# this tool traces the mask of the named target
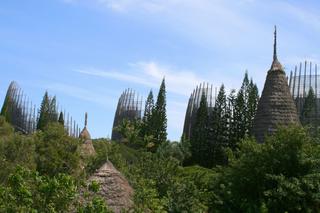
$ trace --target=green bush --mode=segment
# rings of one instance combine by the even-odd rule
[[[51,123],[46,127],[44,131],[40,131],[36,133],[36,156],[37,170],[42,174],[53,176],[59,173],[63,173],[75,175],[78,175],[80,167],[79,165],[80,159],[78,151],[79,140],[68,136],[63,126],[58,123]]]
[[[247,140],[243,141],[238,152],[236,152],[234,156],[230,156],[230,163],[228,167],[221,169],[220,180],[215,183],[219,197],[212,204],[212,209],[219,209],[223,212],[231,212],[235,211],[248,212],[258,212],[264,210],[272,212],[318,212],[320,209],[320,149],[319,144],[314,143],[305,130],[299,127],[288,127],[279,129],[276,134],[267,138],[265,144],[259,144],[252,140]]]

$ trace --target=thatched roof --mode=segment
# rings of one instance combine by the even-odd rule
[[[80,152],[82,156],[89,156],[94,155],[96,154],[91,138],[91,136],[88,130],[87,129],[87,113],[85,113],[85,125],[79,136],[79,137],[83,142],[83,143],[80,147]]]
[[[126,179],[113,165],[109,160],[88,179],[89,184],[93,181],[100,183],[100,189],[98,193],[105,201],[110,209],[116,213],[120,213],[124,210],[130,210],[133,205],[133,190]]]
[[[91,136],[88,130],[87,129],[87,120],[88,116],[86,112],[85,115],[85,123],[84,127],[79,136],[79,138],[83,139],[84,141],[89,140],[91,140]]]
[[[268,71],[265,83],[260,100],[259,100],[257,112],[254,120],[253,129],[253,133],[259,143],[264,142],[264,136],[267,134],[271,134],[275,132],[278,126],[285,126],[291,124],[300,124],[299,119],[297,113],[296,107],[290,92],[286,76],[282,66],[277,57],[276,40],[276,29],[275,31],[274,48],[273,61],[270,70]]]

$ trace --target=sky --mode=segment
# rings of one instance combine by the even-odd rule
[[[84,113],[88,111],[88,128],[93,138],[111,137],[112,126],[118,99],[125,88],[132,88],[145,98],[151,89],[157,95],[162,78],[166,78],[167,96],[168,137],[171,140],[179,140],[182,133],[185,113],[189,96],[194,88],[202,82],[208,82],[218,88],[223,83],[227,89],[239,88],[246,70],[257,84],[261,92],[267,72],[272,62],[274,24],[278,27],[278,57],[288,75],[299,62],[306,60],[318,63],[320,58],[320,1],[242,0],[30,0],[26,1],[16,0],[0,0],[0,104],[2,104],[7,88],[12,80],[16,81],[33,103],[39,106],[43,95],[46,90],[52,95],[56,95],[59,105],[73,116],[82,129],[84,121]]]

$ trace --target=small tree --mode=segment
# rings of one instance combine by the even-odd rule
[[[58,116],[56,102],[56,97],[50,98],[47,91],[46,91],[42,101],[41,106],[39,112],[39,117],[37,125],[37,129],[40,130],[44,130],[49,123],[52,122],[57,122],[58,120]]]
[[[311,87],[305,100],[305,102],[303,106],[303,110],[302,111],[300,120],[301,120],[302,125],[306,126],[307,125],[312,125],[310,126],[315,127],[317,126],[316,121],[316,98],[314,92],[312,88]]]
[[[60,112],[58,121],[63,127],[64,125],[64,117],[63,112]]]

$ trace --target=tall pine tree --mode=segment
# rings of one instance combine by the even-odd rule
[[[226,157],[224,152],[224,148],[228,147],[229,137],[228,139],[229,133],[228,117],[227,108],[227,102],[224,85],[222,84],[219,91],[218,95],[213,112],[213,117],[212,117],[214,125],[213,128],[214,135],[213,138],[213,163],[216,164],[225,164],[226,162]]]
[[[147,136],[148,136],[152,135],[152,130],[153,126],[152,119],[152,114],[154,110],[154,102],[153,93],[151,89],[150,91],[146,101],[145,106],[144,114],[142,120],[142,125],[140,133],[142,137]]]
[[[50,97],[49,99],[50,103],[49,108],[49,114],[50,122],[57,122],[58,120],[58,114],[57,109],[56,96],[55,96],[51,99]]]
[[[166,105],[166,94],[165,79],[163,79],[161,84],[157,98],[157,100],[156,104],[152,113],[152,126],[153,130],[152,131],[155,141],[155,148],[159,147],[163,142],[166,142],[167,138],[167,126]]]
[[[258,104],[259,100],[259,96],[258,89],[257,85],[253,83],[253,82],[252,78],[250,81],[249,88],[248,97],[247,108],[247,112],[248,120],[247,118],[248,124],[248,128],[247,132],[249,132],[250,136],[252,133],[253,121],[256,114]]]
[[[233,88],[230,93],[227,99],[227,103],[228,107],[227,108],[228,121],[228,125],[229,131],[228,136],[229,142],[228,140],[228,145],[233,151],[236,147],[236,143],[238,142],[237,133],[237,128],[235,120],[235,114],[236,116],[235,110],[236,98],[237,100],[236,93],[236,92]]]
[[[43,98],[40,108],[38,121],[37,125],[37,129],[39,130],[43,130],[47,125],[48,124],[50,119],[49,116],[50,115],[49,111],[50,105],[50,101],[49,96],[47,91],[46,91]]]
[[[242,85],[237,95],[234,108],[234,119],[235,131],[234,135],[236,136],[235,140],[239,142],[242,139],[250,135],[253,123],[253,120],[256,112],[259,99],[258,89],[256,85],[256,83],[255,85],[251,79],[249,83],[247,71],[246,73],[243,80]]]
[[[193,164],[197,164],[199,165],[208,167],[210,164],[209,158],[210,158],[210,143],[207,136],[208,132],[207,128],[208,120],[208,110],[206,97],[204,93],[202,93],[200,104],[200,105],[197,111],[196,117],[195,124],[192,130],[191,138],[190,139],[191,159],[191,163]]]

